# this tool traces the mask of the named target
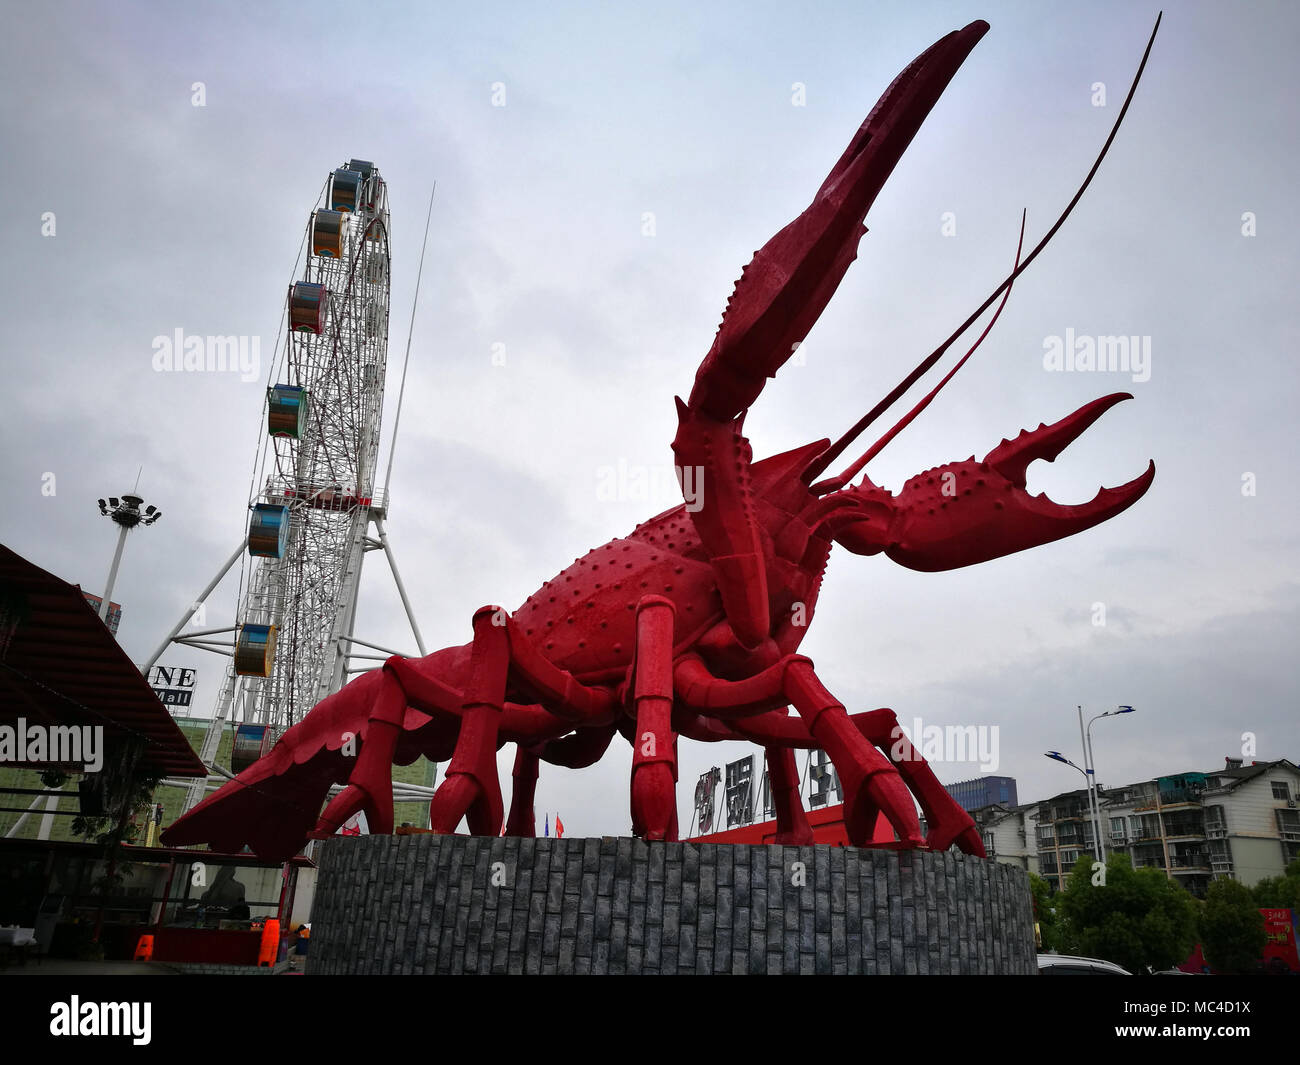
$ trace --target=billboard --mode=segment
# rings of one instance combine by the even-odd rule
[[[810,789],[809,804],[811,808],[819,808],[827,805],[833,790],[838,801],[842,801],[842,791],[837,774],[826,753],[820,749],[810,753],[809,767]]]
[[[695,812],[699,834],[706,834],[713,831],[716,790],[721,778],[720,767],[712,767],[700,776],[695,791]]]
[[[163,666],[159,665],[152,669],[148,677],[148,682],[162,703],[170,707],[190,707],[196,683],[196,673],[194,669]]]
[[[1266,944],[1263,955],[1264,961],[1267,968],[1274,970],[1281,966],[1294,972],[1300,972],[1300,955],[1297,950],[1297,936],[1296,927],[1299,922],[1297,912],[1284,908],[1261,908],[1260,911],[1264,918],[1266,935]]]
[[[725,797],[728,828],[752,824],[753,820],[753,777],[754,755],[727,764]]]

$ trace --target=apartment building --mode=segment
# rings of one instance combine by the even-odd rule
[[[1206,844],[1205,817],[1202,802],[1207,780],[1207,774],[1192,772],[1165,777],[1104,791],[1102,798],[1102,818],[1108,848],[1129,854],[1134,868],[1159,868],[1180,883],[1195,896],[1203,898],[1213,877]]]
[[[1241,759],[1227,759],[1222,770],[1169,775],[1117,788],[1101,789],[1101,817],[1107,850],[1128,853],[1135,868],[1159,868],[1197,897],[1203,897],[1213,879],[1233,878],[1251,887],[1265,877],[1280,875],[1288,863],[1300,855],[1300,768],[1285,759],[1244,765]],[[1086,790],[1063,794],[1038,804],[1038,850],[1040,873],[1058,890],[1081,854],[1096,854]]]
[[[1087,789],[1060,794],[1037,804],[1036,833],[1039,875],[1046,879],[1053,890],[1059,890],[1081,855],[1096,854],[1093,826]]]
[[[1267,877],[1279,875],[1288,864],[1300,856],[1300,768],[1286,760],[1243,766],[1241,760],[1229,759],[1224,770],[1209,775],[1203,797],[1207,845],[1214,876],[1234,878],[1250,886]]]
[[[1039,860],[1037,840],[1038,803],[1013,806],[1001,803],[994,803],[970,811],[982,835],[987,856],[1000,862],[1013,865],[1034,873],[1039,873]]]

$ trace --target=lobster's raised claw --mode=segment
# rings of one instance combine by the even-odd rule
[[[941,571],[975,564],[1073,535],[1114,517],[1140,499],[1154,480],[1154,461],[1141,476],[1117,488],[1102,488],[1092,501],[1078,505],[1057,505],[1044,495],[1032,496],[1026,491],[1026,469],[1037,459],[1052,461],[1110,407],[1132,395],[1119,392],[1093,401],[1053,425],[1025,432],[993,449],[982,461],[968,460],[936,468],[909,480],[895,500],[895,516],[886,555],[908,568],[923,571]]]
[[[857,253],[866,214],[903,153],[970,51],[990,27],[978,20],[943,37],[909,64],[880,98],[804,212],[767,242],[744,269],[728,304],[713,345],[700,366],[690,398],[690,407],[717,421],[728,421],[753,404],[766,382],[792,355],[824,310]]]

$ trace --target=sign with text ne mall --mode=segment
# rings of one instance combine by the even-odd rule
[[[170,707],[190,707],[196,681],[196,673],[195,669],[170,667],[159,665],[153,668],[148,677],[148,682],[162,703]]]

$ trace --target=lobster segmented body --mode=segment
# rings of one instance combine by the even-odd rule
[[[823,748],[839,770],[850,841],[863,846],[883,813],[901,845],[984,853],[979,832],[900,733],[890,710],[852,714],[823,686],[810,660],[798,653],[834,546],[862,555],[882,554],[913,570],[932,571],[971,565],[1071,535],[1115,516],[1146,493],[1155,469],[1080,506],[1061,506],[1025,492],[1025,469],[1034,459],[1052,459],[1124,394],[1101,398],[1059,421],[1000,444],[987,455],[926,471],[892,494],[856,473],[892,433],[839,477],[817,481],[864,423],[835,444],[823,439],[755,463],[741,428],[745,413],[820,316],[855,256],[869,206],[931,108],[988,25],[978,21],[941,39],[903,71],[874,108],[806,210],[765,245],[744,270],[687,401],[677,400],[676,465],[692,475],[698,491],[688,501],[576,560],[512,613],[486,606],[474,615],[472,642],[418,659],[394,658],[325,699],[263,758],[164,832],[168,844],[207,842],[230,852],[247,845],[264,857],[287,858],[311,836],[329,835],[360,809],[376,832],[392,831],[391,765],[425,756],[450,763],[429,809],[433,831],[453,833],[465,818],[474,834],[534,834],[533,795],[540,761],[577,768],[599,760],[617,731],[632,744],[631,816],[634,833],[649,840],[676,839],[676,740],[745,740],[764,746],[781,843],[810,843],[813,837],[799,799],[793,749]],[[518,745],[511,808],[505,815],[495,754],[507,742]],[[930,831],[923,840],[915,808],[919,801]],[[333,783],[347,786],[321,811]]]

